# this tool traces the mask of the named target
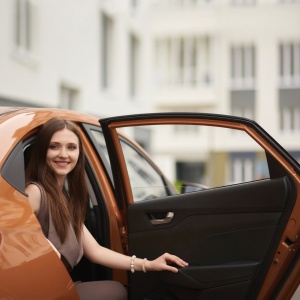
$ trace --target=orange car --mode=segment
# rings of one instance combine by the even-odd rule
[[[129,299],[290,299],[298,287],[300,279],[299,246],[300,212],[300,167],[296,160],[289,154],[257,124],[250,120],[230,116],[190,113],[166,113],[125,116],[102,119],[66,110],[30,108],[9,108],[1,107],[0,115],[0,299],[79,299],[73,282],[110,279],[118,280],[128,287]],[[86,179],[88,184],[90,200],[86,220],[86,225],[99,243],[116,251],[151,259],[165,252],[176,254],[189,262],[189,266],[175,274],[168,272],[137,272],[132,274],[95,265],[83,258],[70,274],[49,245],[31,208],[25,190],[25,168],[38,128],[54,115],[76,122],[82,135],[86,161]],[[192,181],[206,188],[195,189],[190,193],[179,193],[176,184]],[[151,156],[136,142],[124,135],[134,131]]]

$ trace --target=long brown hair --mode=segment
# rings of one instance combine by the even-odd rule
[[[48,207],[51,212],[52,221],[54,225],[61,242],[65,242],[70,224],[73,226],[77,239],[80,239],[83,224],[85,217],[87,205],[87,191],[84,167],[85,159],[80,134],[76,126],[73,122],[55,117],[50,119],[43,125],[38,133],[36,143],[34,144],[26,172],[26,180],[27,184],[33,181],[39,183],[46,191]],[[65,129],[66,127],[78,137],[79,143],[79,155],[77,163],[72,171],[66,176],[66,183],[68,188],[69,198],[68,204],[65,200],[64,193],[58,188],[58,184],[54,172],[48,166],[46,162],[46,157],[50,142],[52,137],[55,132]]]

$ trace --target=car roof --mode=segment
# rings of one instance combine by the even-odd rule
[[[45,123],[48,120],[53,117],[60,117],[67,120],[70,120],[76,123],[81,123],[81,122],[99,126],[98,118],[95,116],[69,110],[53,108],[39,108],[17,107],[0,107],[0,134],[1,138],[0,157],[0,164],[10,151],[11,148],[22,139],[26,138],[28,133]]]
[[[70,110],[57,108],[44,108],[22,107],[2,107],[4,106],[0,107],[0,120],[3,119],[3,115],[7,118],[8,115],[12,116],[24,114],[34,114],[35,118],[42,119],[44,118],[45,120],[50,118],[56,116],[80,122],[84,120],[87,122],[96,123],[94,124],[99,124],[98,122],[99,118],[95,116],[90,115],[83,113]]]
[[[1,106],[0,109],[0,116],[3,115],[9,114],[10,113],[14,111],[16,111],[20,109],[21,109],[23,108],[15,107],[5,107]]]

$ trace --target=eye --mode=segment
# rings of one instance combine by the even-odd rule
[[[68,148],[71,150],[76,150],[77,148],[77,146],[75,145],[70,145]]]
[[[50,144],[49,147],[51,149],[57,149],[60,147],[56,144]]]

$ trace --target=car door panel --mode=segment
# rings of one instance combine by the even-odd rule
[[[256,262],[241,262],[234,264],[229,264],[217,266],[193,266],[180,270],[178,276],[171,273],[164,274],[163,276],[160,276],[163,284],[175,285],[179,287],[189,288],[201,290],[235,283],[249,281],[254,275],[260,263]]]
[[[284,223],[283,212],[292,194],[288,178],[277,178],[279,179],[268,180],[192,193],[187,195],[182,195],[131,204],[128,210],[129,238],[130,252],[142,257],[143,255],[151,259],[155,258],[165,251],[176,254],[189,262],[189,267],[180,270],[179,274],[166,273],[154,274],[151,281],[145,280],[144,274],[134,274],[131,279],[135,287],[131,292],[132,299],[157,299],[145,292],[145,285],[157,286],[159,290],[159,295],[173,294],[174,297],[179,297],[178,288],[185,289],[185,295],[196,294],[203,299],[203,290],[208,290],[204,293],[212,300],[208,289],[212,289],[215,298],[216,296],[215,288],[219,289],[219,299],[224,299],[227,293],[233,293],[237,289],[247,294],[250,288],[255,284],[256,274],[264,266],[267,253],[275,250],[274,238],[277,232],[282,230]],[[155,225],[151,224],[150,219],[159,212],[159,217],[171,210],[175,215],[169,224]],[[243,290],[239,285],[249,281]],[[163,292],[167,284],[169,289]],[[221,288],[225,288],[226,292]]]
[[[268,299],[280,290],[282,300],[291,285],[283,275],[288,266],[292,270],[291,262],[297,245],[299,199],[299,166],[278,143],[254,122],[245,119],[227,116],[203,114],[175,113],[163,113],[109,118],[100,121],[107,144],[116,185],[116,196],[124,202],[124,213],[127,217],[128,223],[129,254],[153,259],[165,252],[177,255],[187,261],[190,265],[175,274],[167,272],[130,273],[130,299]],[[195,145],[200,145],[200,151],[210,144],[222,146],[217,139],[212,139],[214,131],[203,129],[203,126],[242,130],[263,149],[259,155],[265,155],[269,172],[268,176],[235,184],[229,183],[187,194],[173,195],[138,202],[134,202],[133,189],[142,187],[131,186],[124,156],[116,130],[124,127],[166,125],[200,125],[204,137],[206,132],[207,143],[201,139],[195,140]],[[213,159],[211,166],[215,173],[220,171],[219,164],[224,154],[220,152],[220,156],[209,156]],[[163,154],[166,149],[161,144],[162,140],[155,139],[157,147]],[[233,143],[237,143],[241,135],[238,131],[236,135],[225,135],[232,138]],[[167,143],[174,145],[173,152],[183,147],[166,138]],[[233,153],[231,158],[242,161],[246,155],[238,156]],[[161,131],[170,135],[170,131],[162,129]],[[279,283],[284,289],[279,290]]]

